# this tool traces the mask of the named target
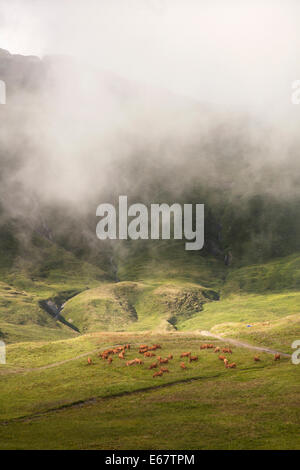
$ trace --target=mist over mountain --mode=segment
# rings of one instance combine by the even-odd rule
[[[300,328],[300,144],[299,124],[300,70],[300,0],[128,0],[0,0],[0,449],[103,449],[103,463],[139,465],[132,448],[149,452],[150,463],[195,463],[196,454],[205,450],[299,449],[299,396]],[[131,449],[131,457],[121,457],[121,449]],[[166,456],[160,449],[174,449]]]
[[[42,59],[32,56],[11,55],[8,51],[0,50],[0,77],[7,85],[7,104],[0,109],[2,125],[0,135],[1,157],[1,224],[15,222],[14,236],[19,239],[36,230],[51,240],[63,241],[64,245],[80,252],[83,244],[91,250],[102,251],[101,244],[95,237],[96,207],[102,202],[115,202],[120,194],[128,195],[129,201],[148,204],[156,202],[182,202],[206,203],[206,251],[222,257],[231,249],[240,261],[244,257],[253,261],[290,253],[300,248],[297,235],[299,228],[299,139],[279,134],[262,122],[255,121],[245,114],[225,112],[205,104],[136,82],[131,82],[115,75],[66,56],[49,56]]]

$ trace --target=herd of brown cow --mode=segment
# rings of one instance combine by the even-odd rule
[[[125,355],[130,349],[130,344],[126,344],[115,348],[107,349],[102,352],[98,353],[98,357],[100,357],[109,364],[111,364],[113,360],[113,355],[117,355],[120,360],[125,360]],[[160,377],[165,373],[169,373],[169,369],[161,365],[164,364],[168,364],[173,359],[173,355],[169,354],[164,358],[159,355],[155,361],[147,368],[151,370],[158,368],[160,369],[153,374],[153,378]],[[139,347],[138,352],[145,358],[155,357],[157,355],[153,352],[161,348],[161,345],[157,344],[150,346],[143,344]],[[215,353],[232,354],[232,350],[226,347],[222,348],[216,347],[212,344],[200,344],[200,350],[209,349],[214,349]],[[189,352],[184,352],[180,354],[180,359],[188,359],[189,363],[196,361],[198,361],[198,356],[194,356]],[[222,354],[217,357],[224,363],[226,368],[235,369],[237,366],[235,362],[229,363],[228,359]],[[126,362],[126,366],[141,365],[144,363],[142,359],[136,358]],[[180,369],[187,369],[186,363],[180,361]],[[280,360],[280,354],[276,353],[274,356],[274,361]],[[93,365],[92,359],[88,356],[88,365]],[[254,358],[254,362],[259,362],[260,358],[256,355]]]

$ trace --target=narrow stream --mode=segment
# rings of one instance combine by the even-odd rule
[[[50,299],[46,300],[39,301],[39,306],[45,311],[53,318],[57,321],[59,321],[75,331],[79,333],[80,333],[79,329],[75,326],[67,321],[61,314],[64,304],[60,305],[58,305],[55,303]]]

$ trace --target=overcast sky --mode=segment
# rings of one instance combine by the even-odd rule
[[[291,106],[291,83],[300,77],[300,0],[1,0],[0,13],[0,46],[14,53],[45,55],[51,53],[70,54],[127,78],[149,83],[203,101],[215,103],[221,106],[239,107],[268,116],[288,117],[289,121],[300,120],[300,106]]]

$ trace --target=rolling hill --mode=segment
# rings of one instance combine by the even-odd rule
[[[299,373],[289,356],[292,342],[300,337],[300,199],[298,187],[299,160],[295,148],[286,158],[274,159],[262,130],[249,126],[244,116],[223,117],[199,103],[125,81],[102,71],[90,72],[66,58],[40,58],[16,56],[0,50],[0,73],[7,83],[8,105],[0,110],[3,125],[0,131],[0,337],[7,345],[7,363],[0,365],[0,448],[169,449],[234,449],[299,448]],[[145,203],[205,203],[205,247],[199,252],[185,251],[183,241],[99,241],[96,237],[96,208],[99,202],[115,202],[120,194],[127,194],[130,201]],[[174,356],[168,363],[169,372],[155,378],[149,368],[152,358],[144,357],[141,366],[127,367],[125,361],[115,355],[111,363],[100,358],[102,350],[130,342],[125,359],[134,359],[139,353],[139,344],[162,343],[161,354]],[[211,341],[222,350],[232,339],[243,340],[247,345],[235,344],[231,357],[238,367],[226,368],[213,349],[200,349],[200,343]],[[182,367],[182,351],[189,351],[198,358]],[[259,361],[253,360],[253,345],[270,348],[259,353]],[[81,73],[95,93],[86,93],[80,79]],[[63,81],[61,89],[52,80],[62,72]],[[281,352],[281,361],[274,360],[272,349]]]

